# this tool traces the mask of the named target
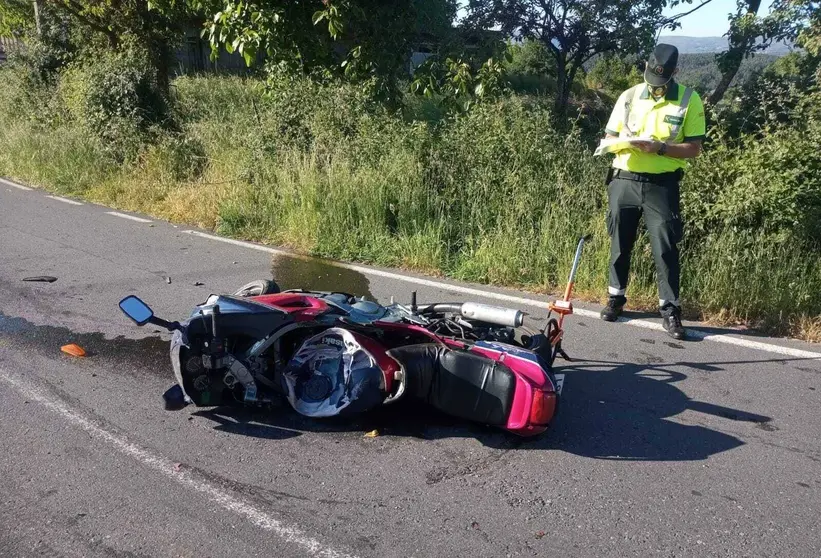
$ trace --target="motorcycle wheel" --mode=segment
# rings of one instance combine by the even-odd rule
[[[245,285],[232,294],[233,296],[244,297],[249,297],[280,293],[281,290],[277,283],[271,280],[264,279],[260,279],[251,282]]]

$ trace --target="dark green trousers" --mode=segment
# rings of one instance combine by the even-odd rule
[[[679,307],[680,269],[678,244],[682,238],[683,228],[680,213],[680,175],[671,173],[663,175],[635,175],[621,176],[617,174],[608,184],[609,209],[607,219],[608,231],[611,238],[611,251],[609,281],[609,295],[614,296],[624,296],[627,290],[631,255],[637,235],[640,219],[643,215],[650,240],[656,268],[659,294],[659,303],[663,314],[668,314],[673,310],[672,306]]]

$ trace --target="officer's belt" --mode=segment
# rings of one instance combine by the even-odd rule
[[[675,171],[663,173],[635,173],[621,169],[614,169],[613,177],[616,178],[630,180],[638,182],[652,182],[656,183],[663,182],[679,181],[683,176],[683,170],[680,169]]]

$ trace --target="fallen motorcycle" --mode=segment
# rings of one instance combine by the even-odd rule
[[[172,331],[171,360],[177,384],[164,394],[166,409],[177,410],[191,404],[202,407],[236,404],[264,406],[284,397],[298,413],[311,417],[346,416],[405,399],[415,399],[453,416],[501,428],[525,437],[544,433],[557,411],[564,376],[553,373],[556,356],[568,358],[562,347],[564,317],[574,311],[570,299],[585,238],[579,241],[564,298],[551,304],[547,324],[541,332],[525,326],[522,311],[470,302],[417,304],[415,291],[408,305],[395,303],[385,306],[344,293],[297,290],[281,291],[273,281],[253,281],[232,295],[212,295],[182,323],[162,320],[137,296],[126,296],[118,306],[138,325],[153,324]]]

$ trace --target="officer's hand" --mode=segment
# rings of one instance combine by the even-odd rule
[[[661,142],[655,141],[641,141],[633,144],[634,148],[638,149],[646,153],[657,153],[661,146]]]

